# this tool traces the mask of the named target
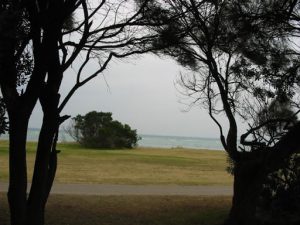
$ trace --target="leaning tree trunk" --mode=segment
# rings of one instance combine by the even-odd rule
[[[229,216],[225,223],[227,225],[256,225],[256,208],[259,197],[262,190],[263,184],[263,180],[265,176],[264,167],[263,163],[257,160],[253,160],[236,163],[234,171],[234,190],[232,202],[232,206],[230,211]]]
[[[40,225],[44,224],[44,216],[45,206],[51,187],[55,171],[51,171],[54,167],[56,170],[56,160],[53,161],[52,154],[56,154],[55,149],[53,149],[53,141],[55,138],[56,131],[54,129],[56,122],[49,118],[50,117],[45,116],[39,139],[33,178],[29,196],[28,199],[27,225]]]
[[[51,189],[56,170],[56,166],[57,160],[56,156],[57,152],[56,150],[56,146],[59,124],[58,106],[59,98],[59,94],[52,94],[47,91],[41,99],[41,102],[44,114],[43,122],[40,133],[36,156],[35,166],[34,171],[30,193],[28,198],[27,225],[43,225],[44,223],[45,206]]]

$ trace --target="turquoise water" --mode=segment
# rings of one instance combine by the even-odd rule
[[[203,149],[218,150],[222,150],[223,148],[219,139],[210,138],[190,137],[169,136],[147,135],[140,134],[141,140],[140,139],[137,146],[146,147],[150,147],[173,148],[184,148]],[[30,128],[28,132],[27,139],[30,141],[37,141],[39,132],[39,129],[34,129]],[[59,138],[59,142],[70,142],[75,141],[65,132],[60,130]],[[1,135],[0,139],[8,139],[8,135]]]
[[[184,148],[203,149],[218,150],[222,150],[223,148],[219,139],[208,138],[190,137],[168,136],[146,135],[140,135],[142,139],[138,142],[138,146],[153,147],[174,148]]]

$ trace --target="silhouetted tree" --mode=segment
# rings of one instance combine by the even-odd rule
[[[102,0],[97,1],[77,0],[60,0],[54,1],[46,0],[1,0],[0,5],[0,84],[9,119],[9,187],[8,196],[12,225],[39,225],[44,224],[44,215],[45,205],[55,176],[57,160],[57,153],[56,144],[60,124],[69,117],[61,115],[63,109],[76,90],[103,72],[112,58],[122,58],[134,54],[147,52],[147,42],[154,37],[149,36],[146,31],[140,32],[140,27],[145,22],[141,13],[148,1],[142,1],[136,6],[133,1],[124,1]],[[40,102],[43,112],[43,119],[37,147],[35,164],[31,187],[28,197],[27,193],[26,137],[29,119],[38,100]],[[71,68],[76,71],[74,86],[64,99],[60,99],[59,89],[65,73]],[[90,64],[94,66],[86,69]],[[90,68],[95,68],[94,72]]]
[[[289,1],[217,1],[189,0],[161,1],[153,1],[146,14],[150,21],[155,20],[151,15],[160,13],[163,19],[177,15],[177,20],[172,20],[166,25],[154,28],[152,31],[160,35],[160,39],[154,44],[165,48],[157,54],[169,55],[174,58],[182,65],[189,69],[190,73],[181,75],[179,83],[183,88],[184,94],[192,98],[194,103],[198,103],[207,109],[210,116],[219,128],[221,142],[234,166],[234,191],[233,202],[227,224],[234,225],[255,224],[255,215],[257,203],[263,186],[263,182],[272,171],[276,171],[289,156],[299,149],[300,145],[297,136],[300,126],[299,122],[292,126],[278,139],[269,134],[258,135],[267,130],[272,126],[276,127],[283,123],[289,124],[293,119],[280,114],[280,118],[273,118],[269,120],[262,120],[263,116],[258,119],[258,113],[266,106],[270,110],[275,99],[279,99],[285,92],[290,98],[295,97],[295,87],[299,78],[298,70],[299,66],[297,54],[289,54],[291,50],[286,37],[291,34],[291,30],[287,24],[288,23],[291,6]],[[238,142],[238,133],[237,118],[238,114],[249,122],[249,130],[241,136],[241,146]],[[272,12],[280,7],[281,15],[286,15],[278,21],[274,20],[275,16],[269,17],[267,12]],[[218,117],[220,113],[225,114],[229,126],[226,130]]]

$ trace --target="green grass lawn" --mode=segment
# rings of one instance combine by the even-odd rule
[[[137,225],[220,225],[227,216],[231,201],[229,197],[209,197],[161,196],[93,196],[51,195],[48,202],[46,212],[46,225]],[[6,201],[3,205],[3,193],[0,197],[1,202],[0,207],[0,217],[1,225],[9,225],[8,220],[8,209]]]
[[[191,185],[232,185],[232,178],[226,171],[227,162],[225,153],[221,151],[201,150],[179,149],[142,148],[127,150],[104,150],[86,149],[74,143],[69,143],[65,144],[59,144],[58,149],[62,151],[58,156],[58,167],[55,181],[61,183],[95,183],[118,184],[168,184]],[[7,181],[8,175],[8,141],[0,141],[0,181]],[[28,151],[28,177],[31,177],[34,159],[35,149],[36,143],[28,143],[27,149]]]

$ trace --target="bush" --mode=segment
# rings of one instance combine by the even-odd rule
[[[272,225],[276,224],[281,225],[290,224],[288,225],[296,224],[300,224],[300,154],[295,154],[285,161],[285,163],[281,169],[273,173],[269,174],[268,178],[265,183],[261,196],[261,200],[259,206],[260,211],[261,215],[262,224],[267,225],[272,224]]]
[[[72,123],[67,131],[77,142],[87,147],[98,148],[131,148],[135,147],[139,138],[137,134],[136,130],[132,130],[130,126],[126,124],[124,125],[118,121],[112,119],[112,113],[106,112],[100,112],[92,111],[83,116],[78,115],[72,119]]]

